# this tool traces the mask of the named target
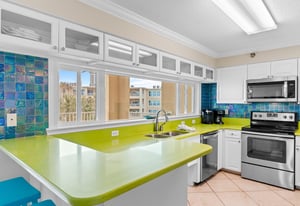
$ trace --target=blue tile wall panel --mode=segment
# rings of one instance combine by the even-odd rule
[[[0,52],[0,139],[7,139],[11,138],[46,134],[46,129],[48,126],[48,60],[44,58],[5,52]],[[17,113],[17,127],[6,127],[6,117],[8,113]]]
[[[238,104],[217,104],[216,99],[216,87],[217,89],[216,83],[204,83],[206,84],[202,84],[201,89],[202,94],[201,105],[201,109],[228,109],[228,113],[229,111],[228,117],[247,118],[251,117],[250,116],[250,112],[254,110],[259,111],[270,111],[279,112],[283,111],[296,112],[300,115],[300,105],[296,103],[260,103]]]

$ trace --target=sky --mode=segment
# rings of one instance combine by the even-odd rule
[[[75,80],[77,79],[76,74],[77,76],[77,72],[73,71],[64,70],[60,70],[59,72],[59,76],[60,82],[74,83],[78,82]],[[84,86],[89,86],[90,82],[90,72],[82,72],[82,79],[81,79],[83,87]]]

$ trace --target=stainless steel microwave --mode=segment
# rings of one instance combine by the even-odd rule
[[[285,77],[277,77],[262,79],[254,79],[248,80],[246,81],[247,87],[247,101],[250,102],[297,102],[297,91],[298,85],[297,76],[287,76]]]

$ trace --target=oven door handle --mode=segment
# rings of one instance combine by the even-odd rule
[[[276,138],[277,139],[293,139],[296,137],[293,135],[288,135],[274,134],[262,133],[256,132],[242,131],[242,134],[250,134],[262,136],[271,137],[274,139]]]

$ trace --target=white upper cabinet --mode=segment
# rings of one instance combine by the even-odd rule
[[[147,69],[154,70],[158,70],[159,68],[159,51],[145,46],[139,45],[137,44],[136,48],[137,52],[136,66]]]
[[[0,22],[1,26],[0,41],[3,43],[8,43],[19,46],[23,46],[27,48],[31,48],[41,50],[53,51],[57,52],[58,48],[58,20],[49,16],[27,9],[11,4],[1,1],[0,4],[0,13],[1,17]]]
[[[208,82],[216,80],[215,79],[215,70],[213,68],[207,67],[206,66],[195,63],[193,65],[193,77],[194,77],[200,80],[204,80]]]
[[[297,74],[297,59],[289,59],[285,60],[275,61],[271,62],[271,75],[274,76],[296,76]]]
[[[133,42],[122,39],[114,36],[108,35],[106,33],[105,38],[105,53],[104,57],[105,61],[106,61],[123,64],[147,69],[158,70],[159,55],[159,51],[145,46],[139,45]]]
[[[107,61],[128,65],[135,65],[135,51],[136,53],[135,47],[135,43],[110,35],[105,35],[105,58],[103,58]]]
[[[179,66],[179,61],[177,56],[162,52],[161,51],[160,62],[160,70],[164,72],[173,74],[177,74]]]
[[[217,69],[217,103],[244,103],[246,102],[245,89],[245,83],[247,76],[247,68],[246,64],[241,66],[229,67]]]
[[[271,72],[270,73],[271,66],[270,62],[264,62],[266,63],[249,64],[248,67],[248,74],[247,78],[249,79],[253,79],[268,78]]]
[[[99,60],[103,60],[103,33],[75,24],[63,21],[60,21],[59,44],[59,53],[66,54],[86,58],[94,59]]]
[[[207,67],[205,69],[205,75],[204,79],[208,81],[214,81],[215,79],[215,70],[213,68]]]
[[[249,64],[248,67],[248,79],[252,79],[269,78],[277,76],[293,76],[297,75],[297,59],[287,59],[289,60],[284,60],[268,62],[261,63],[255,64]]]
[[[193,63],[187,60],[183,59],[179,59],[179,69],[178,73],[179,75],[188,76],[192,76],[193,74]]]
[[[194,71],[193,75],[197,78],[202,79],[204,79],[204,73],[205,69],[203,65],[195,64],[193,66],[193,73]]]

